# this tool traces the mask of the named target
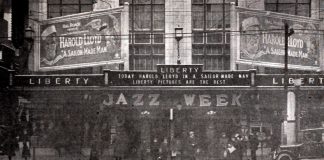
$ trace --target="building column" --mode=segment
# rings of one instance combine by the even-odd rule
[[[318,0],[312,0],[311,3],[311,11],[310,15],[311,13],[311,18],[318,19],[320,18],[321,11],[320,10],[320,1]]]
[[[238,46],[240,45],[239,40],[239,29],[238,24],[239,26],[237,19],[237,13],[235,7],[235,3],[231,3],[230,13],[231,15],[230,21],[231,29],[232,32],[231,33],[230,54],[230,70],[237,70],[236,63],[236,57],[238,53]]]
[[[38,71],[38,67],[34,64],[37,64],[38,55],[40,55],[40,36],[41,38],[39,31],[40,33],[40,27],[39,22],[47,19],[47,0],[30,0],[29,2],[30,16],[29,14],[28,26],[30,26],[35,32],[34,43],[33,48],[30,52],[28,56],[28,70],[31,71]]]
[[[296,144],[296,136],[297,132],[296,127],[296,96],[294,92],[290,91],[288,91],[287,94],[287,109],[286,107],[287,113],[287,118],[283,123],[283,137],[282,135],[283,140],[283,144],[292,145],[292,144]]]
[[[175,38],[175,27],[179,27],[183,28],[183,39],[179,43],[179,49],[181,64],[192,64],[192,40],[191,35],[192,37],[191,12],[191,0],[176,0],[178,1],[170,0],[166,0],[165,3],[165,64],[177,64],[177,41]]]

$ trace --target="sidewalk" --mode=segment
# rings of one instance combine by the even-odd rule
[[[75,157],[69,156],[60,157],[56,156],[39,156],[34,159],[36,160],[88,160],[91,158],[88,156],[73,156]],[[271,160],[269,156],[265,156],[261,157],[262,156],[257,156],[257,160]],[[26,160],[20,156],[14,156],[16,157],[12,157],[12,160]],[[110,157],[100,157],[100,160],[114,160]],[[8,157],[6,156],[0,156],[0,160],[8,160]],[[250,160],[252,159],[248,156],[246,156],[242,159],[245,160]],[[132,159],[128,158],[123,160],[134,160],[136,159]],[[29,157],[28,160],[33,160],[33,157]],[[137,158],[136,160],[138,160]]]
[[[46,155],[41,156],[39,155],[35,157],[33,157],[33,153],[31,149],[31,157],[28,157],[28,160],[89,160],[90,158],[88,151],[84,151],[84,153],[82,154],[67,155],[63,156],[60,157],[54,154],[49,154],[51,153],[50,151],[42,150],[43,153],[48,152],[48,154]],[[257,160],[271,160],[269,153],[270,153],[270,149],[264,148],[261,153],[261,149],[257,150]],[[25,160],[21,155],[21,151],[17,151],[16,154],[16,156],[12,157],[12,160]],[[246,150],[248,151],[244,154],[243,160],[251,160],[250,154],[250,150]],[[113,160],[113,158],[109,156],[102,156],[101,155],[100,160]],[[0,160],[8,160],[8,157],[6,156],[1,155],[0,158]],[[129,158],[127,159],[122,159],[125,160],[138,160],[138,158]]]

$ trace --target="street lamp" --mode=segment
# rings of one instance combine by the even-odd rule
[[[25,39],[29,41],[32,41],[33,39],[33,38],[35,31],[31,28],[33,27],[29,26],[25,29]]]
[[[17,51],[16,49],[15,55],[14,59],[13,68],[17,74],[28,72],[28,58],[31,53],[33,49],[34,43],[35,32],[30,26],[24,29],[24,35],[23,44],[20,46],[19,47]]]
[[[25,28],[25,40],[26,40],[28,44],[26,45],[28,45],[27,50],[29,52],[31,51],[34,43],[33,40],[34,42],[34,35],[35,31],[33,30],[31,26],[27,26],[29,27]]]
[[[182,28],[178,26],[178,27],[175,28],[175,38],[177,41],[177,50],[178,54],[177,59],[177,63],[178,65],[181,64],[180,56],[179,43],[180,41],[183,37],[183,28]]]
[[[289,28],[289,26],[286,22],[284,25],[285,30],[284,45],[284,52],[285,50],[284,59],[284,86],[286,91],[287,91],[288,83],[287,76],[288,78],[288,39],[293,33],[294,35],[294,31],[293,28]]]
[[[289,26],[287,22],[284,22],[284,88],[287,104],[286,113],[288,113],[288,40],[291,35],[294,34],[294,30],[291,28],[289,28]],[[285,131],[283,133],[281,141],[283,145],[287,143],[287,132],[285,128]]]
[[[294,79],[294,85],[296,89],[295,94],[295,108],[296,106],[295,112],[296,128],[296,142],[299,142],[300,132],[299,134],[300,128],[300,113],[301,109],[298,103],[299,103],[299,95],[300,87],[302,84],[302,79],[300,78],[296,78],[298,79]]]

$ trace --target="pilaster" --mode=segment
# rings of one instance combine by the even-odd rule
[[[178,43],[177,42],[174,35],[176,27],[183,27],[183,39],[179,43],[181,64],[192,64],[192,42],[191,37],[192,33],[191,18],[191,0],[166,0],[165,3],[165,64],[177,64],[177,57],[178,53],[177,48]]]

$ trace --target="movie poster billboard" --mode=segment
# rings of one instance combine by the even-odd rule
[[[44,21],[40,26],[40,53],[38,58],[39,70],[51,70],[66,69],[100,65],[111,63],[122,63],[122,37],[121,39],[122,32],[121,28],[122,18],[122,8],[118,8],[102,11],[98,11],[83,13],[72,15],[49,19]]]
[[[237,63],[246,63],[263,66],[274,67],[284,67],[285,43],[285,36],[284,27],[285,23],[288,24],[290,33],[293,29],[293,34],[288,37],[288,63],[290,68],[298,69],[299,68],[314,70],[319,68],[319,39],[320,41],[319,32],[319,21],[306,17],[296,16],[278,13],[264,11],[238,10],[239,24],[239,45]]]

